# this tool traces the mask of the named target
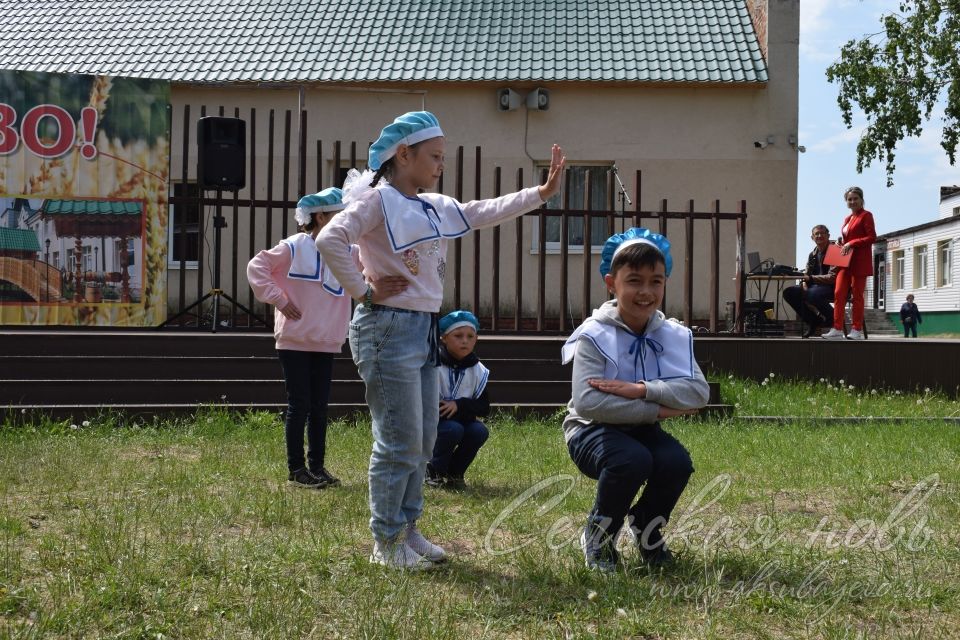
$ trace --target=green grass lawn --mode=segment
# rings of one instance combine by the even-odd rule
[[[802,421],[782,426],[689,420],[667,425],[690,450],[697,469],[667,532],[678,565],[662,572],[649,572],[627,550],[625,571],[610,577],[586,571],[575,537],[593,498],[594,483],[580,476],[566,454],[557,420],[515,422],[507,417],[491,420],[491,439],[468,474],[469,491],[458,494],[427,488],[422,530],[454,556],[445,569],[417,574],[396,573],[370,565],[366,473],[371,435],[366,421],[334,423],[328,441],[328,465],[345,486],[319,492],[287,487],[280,419],[268,414],[232,415],[211,410],[190,419],[134,427],[105,417],[86,425],[46,423],[8,424],[0,430],[0,638],[585,638],[960,638],[960,427],[943,423],[822,425]],[[818,390],[836,406],[860,396],[864,416],[939,406],[944,416],[955,410],[948,399],[930,395],[883,399],[868,394]],[[804,384],[725,382],[724,391],[761,395],[771,391],[802,408],[810,391]]]

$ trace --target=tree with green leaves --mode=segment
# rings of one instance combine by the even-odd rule
[[[960,136],[960,0],[902,0],[897,13],[882,17],[883,31],[848,42],[842,47],[839,61],[829,66],[826,73],[828,80],[839,85],[838,103],[846,126],[852,129],[854,104],[863,112],[868,124],[857,145],[857,171],[860,172],[874,160],[886,162],[887,186],[893,186],[895,150],[899,142],[908,136],[915,137],[921,134],[923,125],[943,104],[943,131],[941,145],[948,155],[951,165],[955,164],[957,147]]]

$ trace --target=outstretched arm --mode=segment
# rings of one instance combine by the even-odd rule
[[[551,163],[546,182],[538,187],[533,187],[492,199],[470,201],[459,206],[472,229],[480,229],[495,226],[534,209],[558,192],[561,182],[565,161],[562,149],[557,145],[553,145],[551,153]]]

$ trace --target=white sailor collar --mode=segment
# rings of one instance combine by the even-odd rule
[[[652,380],[663,380],[694,377],[693,335],[689,329],[671,320],[665,320],[660,327],[649,333],[635,334],[623,328],[589,318],[580,325],[568,339],[562,349],[562,360],[564,364],[573,360],[577,342],[581,337],[591,341],[607,362],[605,377],[633,382]]]
[[[311,235],[300,232],[281,241],[291,249],[291,263],[287,274],[288,278],[320,283],[325,291],[335,296],[344,296],[344,290],[333,274],[331,270],[326,267]]]
[[[468,233],[471,228],[458,204],[454,199],[442,194],[421,194],[417,197],[408,197],[386,182],[376,188],[381,198],[386,232],[394,253],[399,253],[422,242],[444,238],[456,238]]]

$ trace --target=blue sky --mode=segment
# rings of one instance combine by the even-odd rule
[[[803,0],[800,4],[800,54],[799,143],[808,150],[799,156],[797,262],[802,267],[812,246],[808,232],[815,223],[825,223],[834,232],[839,227],[846,210],[842,197],[846,187],[856,184],[864,189],[866,208],[874,214],[879,234],[938,218],[939,185],[960,184],[960,164],[951,167],[944,151],[939,145],[941,130],[939,114],[935,111],[920,138],[904,140],[898,148],[893,187],[887,189],[884,165],[876,162],[861,174],[856,173],[856,145],[865,123],[863,118],[855,118],[853,129],[846,129],[836,102],[837,86],[828,82],[825,76],[825,69],[839,57],[839,50],[846,41],[880,31],[880,16],[898,10],[898,0]]]

